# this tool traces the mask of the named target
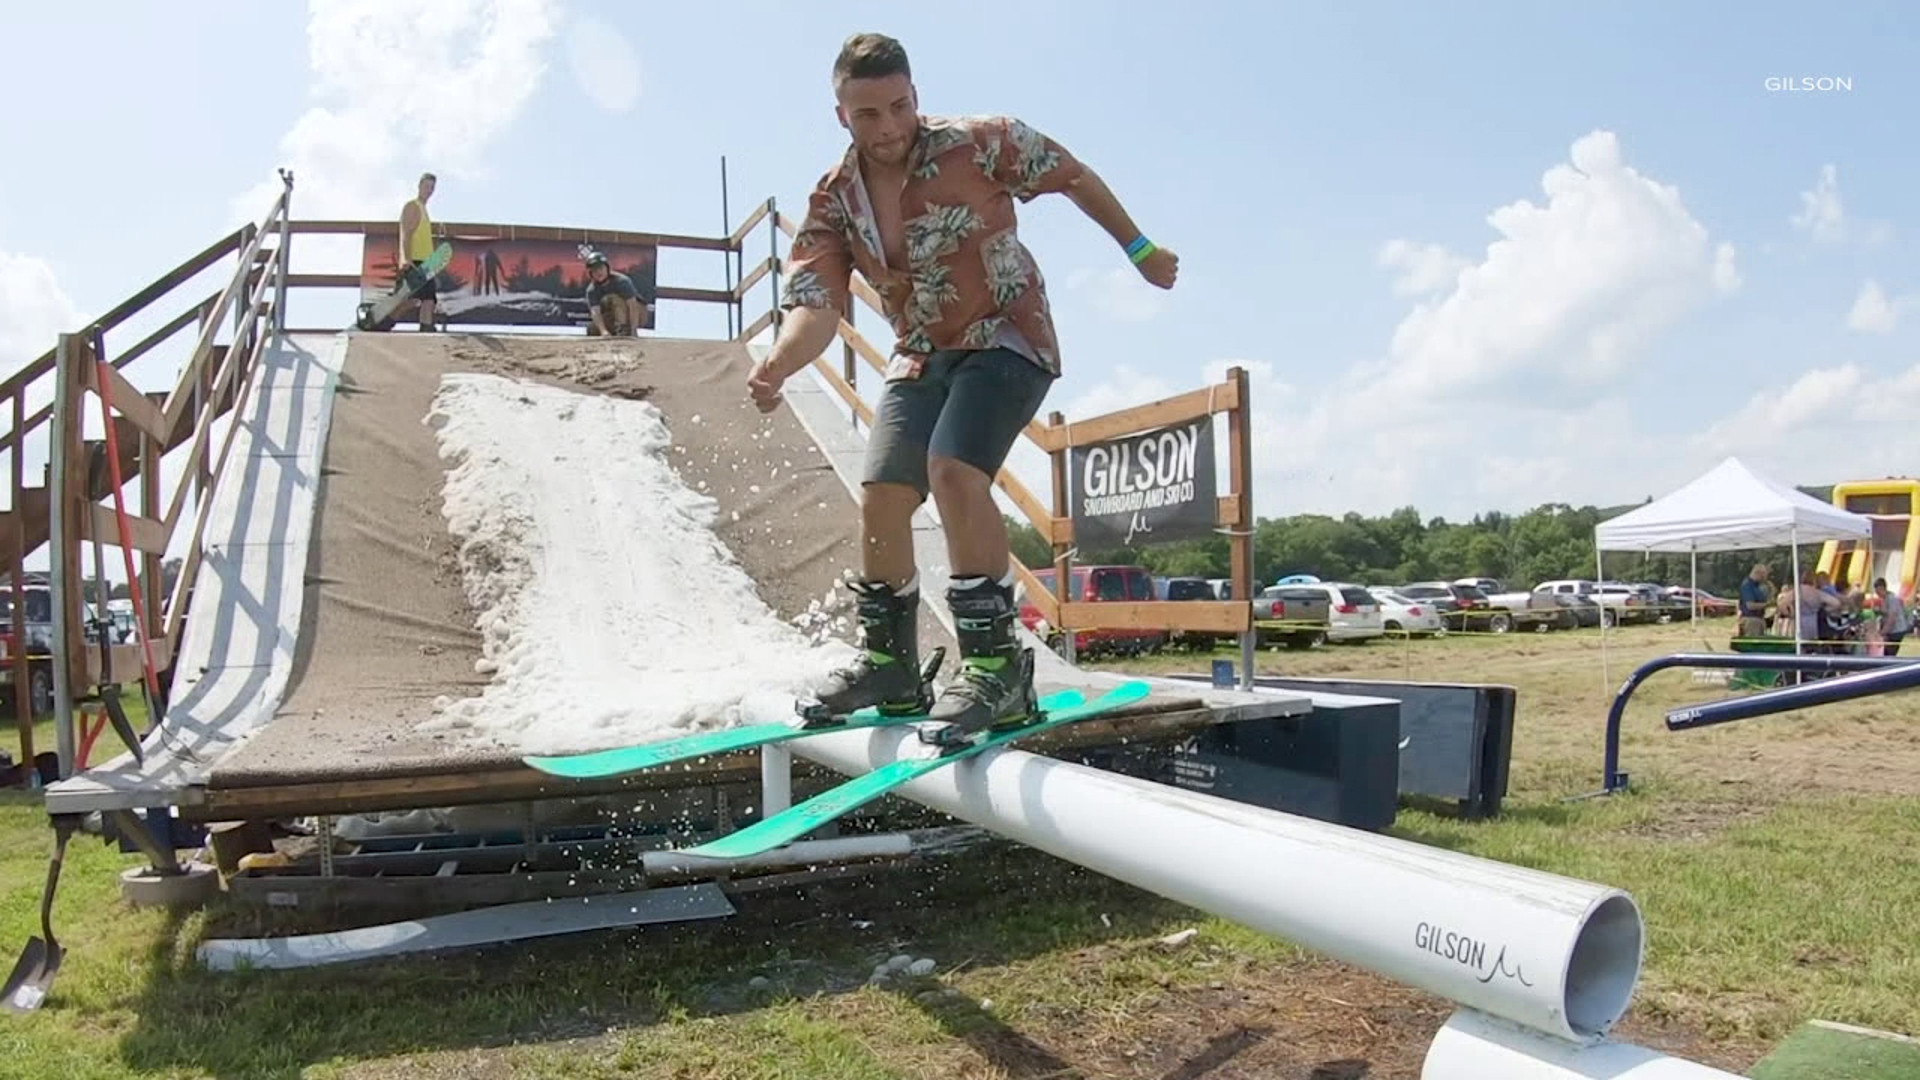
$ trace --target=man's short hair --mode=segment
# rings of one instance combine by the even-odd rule
[[[437,178],[433,172],[425,172],[419,177],[420,181],[432,181],[437,183]]]
[[[836,89],[847,80],[884,78],[897,74],[911,76],[909,61],[903,45],[897,39],[879,33],[857,33],[846,39],[833,67],[833,82]]]

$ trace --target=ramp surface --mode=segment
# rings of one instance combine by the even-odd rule
[[[744,344],[699,340],[472,334],[352,333],[333,338],[293,339],[270,356],[266,380],[244,419],[243,445],[216,490],[207,566],[190,610],[174,704],[145,769],[124,758],[51,788],[49,807],[66,811],[192,803],[222,791],[291,811],[287,793],[304,785],[330,813],[353,801],[352,783],[379,781],[373,809],[405,789],[407,806],[472,801],[475,778],[515,776],[513,798],[550,790],[511,754],[422,728],[438,698],[475,697],[488,683],[475,667],[481,647],[439,498],[446,474],[427,415],[442,378],[459,373],[496,375],[586,392],[644,399],[661,410],[673,440],[673,465],[685,483],[715,498],[720,511],[714,530],[776,614],[789,620],[834,593],[837,579],[859,565],[858,454],[865,441],[815,382],[794,380],[789,408],[762,416],[744,391],[752,359]],[[1171,694],[1145,711],[1212,710],[1219,719],[1301,713],[1311,703],[1166,684]],[[952,647],[944,605],[945,555],[929,506],[916,519],[915,545],[924,578],[923,640]],[[1101,691],[1113,678],[1074,669],[1041,647],[1043,690],[1070,685]]]

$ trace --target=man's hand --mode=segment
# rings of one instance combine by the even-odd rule
[[[785,379],[769,367],[769,357],[755,364],[748,377],[747,384],[751,398],[762,413],[771,413],[782,401],[780,391]]]
[[[1138,272],[1150,283],[1162,289],[1171,289],[1175,283],[1178,267],[1178,257],[1171,249],[1157,247],[1137,265]]]

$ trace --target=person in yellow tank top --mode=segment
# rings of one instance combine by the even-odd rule
[[[425,261],[433,253],[432,223],[425,206],[436,188],[436,177],[431,173],[423,173],[419,180],[417,197],[404,205],[400,216],[398,246],[404,272],[405,268]],[[419,308],[419,329],[430,332],[434,327],[434,311],[437,299],[437,289],[434,281],[430,279],[415,295]]]

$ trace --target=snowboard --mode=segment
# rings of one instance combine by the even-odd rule
[[[395,283],[393,290],[386,296],[373,301],[364,301],[358,306],[356,324],[362,330],[371,331],[385,327],[400,306],[412,298],[419,289],[445,269],[451,263],[452,249],[450,242],[443,241],[422,263],[401,273]]]
[[[1064,694],[1080,696],[1075,690],[1041,698],[1041,718],[1022,726],[983,732],[970,741],[949,748],[925,747],[923,755],[904,757],[852,779],[748,827],[682,852],[687,855],[729,859],[749,857],[784,845],[916,779],[989,750],[1061,726],[1103,714],[1145,699],[1151,693],[1148,683],[1132,679],[1090,701],[1063,702]]]

